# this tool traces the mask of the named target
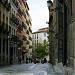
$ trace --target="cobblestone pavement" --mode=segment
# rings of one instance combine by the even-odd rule
[[[55,73],[51,65],[47,63],[46,64],[36,63],[38,64],[30,63],[28,64],[23,64],[19,65],[18,63],[18,65],[14,65],[7,67],[0,68],[0,75],[55,75]]]

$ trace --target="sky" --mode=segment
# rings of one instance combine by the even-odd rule
[[[49,13],[47,5],[47,0],[27,0],[28,5],[30,10],[29,11],[30,17],[31,15],[32,23],[32,32],[34,32],[41,28],[48,27],[48,24],[45,23],[49,21]]]

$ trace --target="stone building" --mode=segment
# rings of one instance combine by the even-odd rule
[[[26,1],[24,0],[1,0],[0,3],[0,63],[1,61],[0,66],[10,64],[17,64],[19,56],[21,59],[21,61],[25,61],[27,54],[29,58],[30,55],[31,57],[32,49],[32,32],[31,28],[32,24],[31,22],[31,18],[28,11],[29,11],[29,7]]]
[[[5,0],[1,0],[0,3],[0,65],[5,65],[11,62],[9,62],[10,58],[10,54],[9,56],[10,53],[9,48],[9,42],[8,38],[9,32],[9,16],[10,8],[10,4],[8,0],[4,1]]]
[[[54,45],[53,43],[54,47],[54,62],[55,64],[61,62],[64,64],[62,65],[66,65],[70,67],[75,68],[75,63],[74,54],[75,56],[74,52],[75,54],[74,50],[75,52],[74,48],[75,50],[74,44],[75,46],[74,40],[75,36],[74,38],[74,18],[75,8],[74,10],[75,6],[74,4],[75,2],[74,0],[53,0],[53,4],[52,8],[49,9],[53,11],[50,11],[50,13],[53,13],[53,18],[52,23],[53,21],[52,25],[53,23],[53,29],[51,29],[55,32],[53,33],[54,37],[53,35],[54,41]]]

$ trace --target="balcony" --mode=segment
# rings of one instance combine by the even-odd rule
[[[29,20],[30,25],[31,25],[31,21]]]
[[[29,48],[32,48],[31,44],[30,46],[29,44]]]
[[[26,18],[26,15],[24,11],[22,12],[24,13],[22,13],[25,18]]]
[[[29,14],[27,10],[26,11],[26,12],[29,17]]]
[[[29,22],[26,20],[27,25],[29,25]]]
[[[29,40],[33,40],[32,39],[29,35]]]
[[[22,25],[25,30],[27,27],[23,22]]]
[[[18,30],[22,31],[23,30],[23,26],[22,25],[18,25]]]
[[[11,18],[10,16],[11,21],[15,23],[17,26],[19,24],[19,20],[15,15],[11,13]]]
[[[29,35],[29,31],[27,29],[26,33]]]
[[[17,43],[19,39],[16,35],[12,35],[12,38],[11,36],[10,41],[15,42]]]
[[[3,23],[5,22],[0,21],[0,32],[5,33],[3,34],[9,35],[8,24]]]
[[[1,3],[5,6],[8,11],[11,9],[10,3],[8,3],[8,0],[1,0]]]
[[[26,44],[29,44],[29,41],[27,41]]]
[[[22,11],[19,7],[18,12],[22,17]]]
[[[29,30],[32,34],[32,31],[29,27]]]
[[[22,50],[26,50],[26,47],[22,47]]]
[[[17,8],[18,8],[18,4],[17,0],[12,0],[12,1]]]
[[[21,40],[18,41],[18,46],[19,46],[23,45],[23,41]]]
[[[22,40],[26,41],[27,40],[26,36],[23,36]]]

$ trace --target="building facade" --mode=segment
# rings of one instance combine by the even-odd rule
[[[42,28],[37,31],[32,33],[32,41],[33,49],[32,47],[33,52],[33,56],[36,56],[36,54],[35,50],[37,46],[39,43],[43,43],[44,40],[48,41],[48,35],[47,31],[48,33],[48,28]]]
[[[26,1],[24,0],[14,0],[16,1],[12,0],[8,0],[4,1],[6,0],[1,0],[0,3],[0,63],[1,61],[0,66],[10,64],[17,64],[18,62],[18,58],[21,58],[21,61],[25,62],[26,56],[30,57],[29,56],[31,55],[32,51],[32,32],[31,28],[32,24],[31,21],[32,21],[30,16],[28,12],[29,11],[29,7]]]
[[[10,59],[10,57],[9,52],[10,54],[9,47],[9,42],[8,38],[9,32],[9,18],[10,6],[10,2],[9,4],[8,0],[7,1],[1,0],[0,3],[0,63],[1,61],[0,65],[5,65],[11,62],[9,62]]]
[[[17,29],[19,22],[19,18],[18,20],[17,15],[18,11],[17,13],[18,8],[18,4],[17,0],[15,0],[15,2],[12,0],[10,1],[11,9],[9,16],[10,17],[9,22],[9,32],[10,30],[9,39],[9,43],[10,57],[10,64],[12,64],[17,63],[16,58],[17,56],[18,58],[18,49],[17,51],[18,46],[18,42]]]
[[[74,59],[75,55],[75,0],[68,0],[70,1],[67,0],[66,2],[67,6],[67,10],[68,14],[67,15],[67,50],[68,52],[67,57],[68,57],[67,59],[68,63],[67,61],[68,65],[69,66],[75,69],[75,57]],[[69,15],[69,16],[68,17],[68,15]]]
[[[64,64],[62,65],[66,65],[70,67],[75,68],[75,58],[74,60],[75,53],[74,55],[75,51],[74,48],[75,50],[74,44],[75,46],[74,40],[75,36],[74,38],[74,28],[75,22],[74,24],[75,17],[74,19],[75,13],[75,8],[74,10],[75,6],[74,4],[75,2],[74,0],[53,0],[53,4],[52,8],[49,9],[53,11],[50,11],[50,13],[53,13],[53,19],[50,19],[50,25],[53,25],[53,29],[51,29],[55,32],[53,33],[54,43],[53,42],[54,49],[54,62],[55,64],[61,62]],[[51,18],[51,15],[50,16]]]

